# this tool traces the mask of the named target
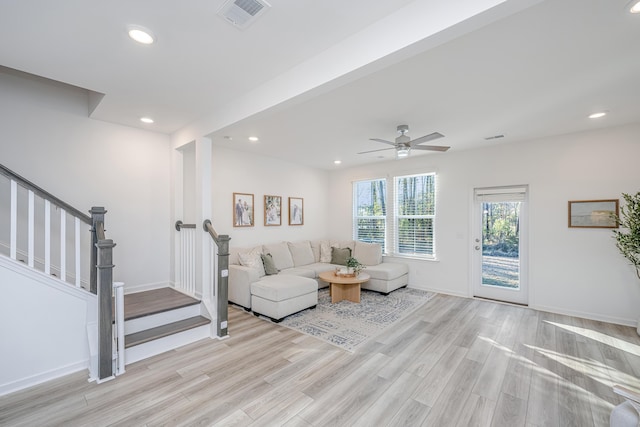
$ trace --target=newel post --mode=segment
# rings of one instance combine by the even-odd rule
[[[97,278],[98,298],[98,328],[99,332],[98,353],[98,373],[99,381],[108,379],[114,376],[113,361],[113,268],[114,266],[112,261],[113,249],[115,245],[111,239],[99,240],[96,246],[98,250]]]
[[[217,324],[217,333],[218,337],[223,337],[228,335],[228,286],[229,264],[229,245],[230,237],[227,235],[219,235],[217,245],[218,243],[218,287],[217,310],[218,319]]]
[[[90,292],[97,295],[97,249],[98,238],[97,233],[97,223],[101,223],[104,224],[105,215],[107,211],[104,207],[94,207],[89,211],[92,220],[91,229],[91,243],[90,266]]]

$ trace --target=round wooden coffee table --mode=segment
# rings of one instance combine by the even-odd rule
[[[326,272],[320,273],[319,278],[324,281],[330,284],[330,290],[331,302],[334,303],[344,300],[360,303],[361,284],[369,280],[370,276],[365,273],[361,273],[356,277],[350,277],[338,276],[332,271],[328,271]]]

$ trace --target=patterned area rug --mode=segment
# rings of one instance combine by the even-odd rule
[[[319,290],[317,307],[286,317],[279,324],[323,340],[351,352],[355,351],[358,346],[381,333],[382,331],[396,323],[427,302],[437,294],[421,290],[406,288],[399,289],[386,296],[378,293],[364,290],[361,293],[361,304],[346,301],[342,301],[334,304],[330,303],[329,288]]]

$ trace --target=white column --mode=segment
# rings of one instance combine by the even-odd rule
[[[213,261],[213,257],[209,249],[209,245],[210,236],[204,232],[202,225],[205,219],[215,220],[212,215],[212,142],[209,138],[200,138],[196,140],[196,198],[197,202],[196,241],[196,251],[197,261],[196,266],[198,274],[198,281],[201,285],[202,298],[213,302],[212,307],[216,307],[213,289],[213,278],[211,275],[211,264]]]

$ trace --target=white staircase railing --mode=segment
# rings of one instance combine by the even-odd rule
[[[0,164],[0,198],[8,197],[9,203],[0,203],[0,254],[7,256],[47,275],[55,276],[62,281],[98,296],[98,367],[97,380],[102,381],[111,378],[120,372],[114,364],[118,352],[113,352],[114,342],[117,347],[120,343],[113,334],[113,274],[112,251],[115,243],[104,235],[104,215],[107,211],[101,207],[92,208],[90,217]],[[91,233],[81,233],[83,223],[90,229]],[[2,228],[8,222],[8,233]]]
[[[181,221],[177,221],[175,225],[176,230],[179,231],[180,250],[179,281],[175,286],[178,289],[191,296],[196,296],[196,224],[185,224]]]
[[[88,290],[89,282],[89,272],[87,260],[83,258],[83,254],[87,254],[90,243],[90,235],[81,233],[82,223],[91,226],[91,218],[21,177],[0,165],[0,174],[7,180],[0,184],[4,189],[8,182],[9,201],[8,207],[9,225],[9,242],[0,242],[3,247],[8,247],[8,256],[48,275],[53,275],[74,286]],[[7,210],[7,205],[3,204],[3,210]]]

